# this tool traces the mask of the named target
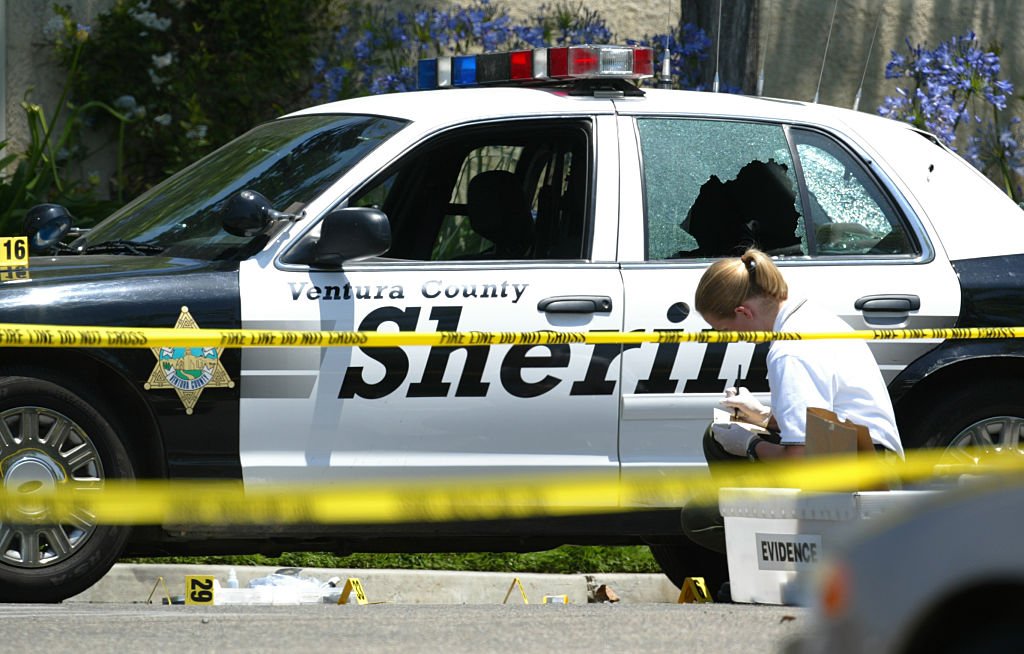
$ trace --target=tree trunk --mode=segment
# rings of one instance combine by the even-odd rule
[[[761,0],[681,0],[682,23],[690,22],[703,29],[712,42],[708,58],[701,67],[700,78],[704,89],[712,90],[717,58],[720,91],[739,88],[744,94],[752,95],[756,92],[760,52],[759,5]],[[721,33],[719,36],[719,8],[721,8]]]

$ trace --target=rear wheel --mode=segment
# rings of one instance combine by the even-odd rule
[[[97,410],[76,393],[60,383],[30,376],[13,376],[0,379],[0,482],[7,493],[30,493],[38,489],[61,487],[94,487],[105,479],[133,478],[133,468],[125,448],[110,425]],[[99,525],[92,514],[82,509],[60,524],[49,520],[44,507],[26,504],[6,522],[0,522],[0,602],[57,602],[84,591],[104,575],[123,551],[129,532],[128,527]]]
[[[945,395],[941,401],[918,409],[905,424],[904,443],[909,447],[947,448],[951,460],[965,462],[974,460],[965,452],[967,448],[993,453],[1024,453],[1024,403],[1020,402],[1024,394],[1024,382],[1012,379],[1001,379],[973,383]]]

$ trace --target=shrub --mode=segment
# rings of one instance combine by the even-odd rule
[[[197,565],[276,566],[311,568],[346,568],[369,569],[375,568],[506,572],[515,574],[528,572],[554,574],[607,573],[661,573],[647,546],[563,546],[549,551],[521,553],[510,552],[500,553],[483,552],[469,553],[365,553],[346,555],[312,552],[294,552],[275,557],[248,555],[125,559],[132,563],[176,563]]]
[[[307,72],[327,20],[329,0],[276,0],[255,3],[248,0],[120,0],[108,11],[98,16],[91,36],[83,46],[76,74],[71,76],[73,101],[80,103],[93,98],[119,106],[139,117],[127,130],[124,188],[117,189],[130,197],[258,123],[302,105],[312,83]],[[72,52],[59,50],[67,70],[73,70]],[[95,127],[111,126],[107,116],[93,114]]]
[[[1024,172],[1024,156],[1019,147],[1021,137],[1018,118],[1003,116],[1014,84],[1000,78],[999,46],[981,47],[973,32],[960,36],[956,36],[932,49],[906,41],[906,53],[893,52],[886,68],[886,78],[905,81],[908,86],[897,86],[895,96],[887,96],[877,111],[880,115],[907,122],[931,133],[956,150],[958,136],[963,136],[968,146],[961,151],[973,164],[1000,184],[1014,200],[1021,200],[1021,190],[1015,179]]]

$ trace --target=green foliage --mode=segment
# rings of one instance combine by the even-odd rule
[[[275,558],[258,555],[129,559],[125,562],[269,566],[315,568],[398,569],[417,569],[522,573],[528,572],[558,574],[597,573],[657,573],[661,571],[646,546],[618,546],[614,547],[594,546],[564,546],[549,551],[525,553],[442,553],[420,554],[355,554],[347,556],[338,556],[327,553],[289,553]]]
[[[543,43],[559,44],[588,42],[595,43],[607,43],[612,41],[612,34],[607,27],[604,17],[596,10],[588,8],[583,1],[576,2],[561,0],[553,5],[542,5],[539,10],[531,15],[528,21],[534,28],[540,30],[540,38]]]
[[[121,0],[97,18],[92,35],[83,45],[78,63],[68,49],[58,52],[68,71],[78,65],[78,73],[72,77],[72,98],[78,102],[95,97],[112,106],[121,106],[139,118],[126,129],[126,157],[122,192],[129,198],[251,127],[302,105],[310,87],[309,69],[330,2],[324,0]],[[105,115],[94,115],[98,125],[113,126]]]

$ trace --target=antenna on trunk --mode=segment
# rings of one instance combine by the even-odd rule
[[[771,0],[768,0],[768,10],[766,13],[768,17],[765,28],[762,32],[764,36],[759,38],[759,42],[761,43],[760,62],[756,90],[756,96],[762,97],[764,88],[764,75],[766,59],[766,53],[768,38],[770,32],[771,20]]]
[[[880,5],[873,32],[867,53],[861,80],[857,91],[852,109],[857,112],[862,97],[862,93],[867,71],[869,65],[878,28],[880,23],[880,19],[885,9],[884,0]]]
[[[823,76],[826,61],[833,29],[838,5],[838,0],[835,0],[827,38],[825,48],[823,55],[823,59],[817,87],[816,90],[813,101],[816,104],[819,100],[820,88]]]
[[[669,0],[668,15],[667,25],[668,29],[665,36],[664,43],[664,49],[661,70],[657,84],[657,88],[672,89],[672,84],[670,45],[670,41],[673,30],[672,19],[672,8],[675,0]],[[682,31],[680,25],[680,39],[682,39]]]
[[[718,13],[716,35],[715,73],[713,83],[713,93],[719,93],[719,58],[721,39],[721,26],[722,4],[722,0],[719,0],[718,5]]]

